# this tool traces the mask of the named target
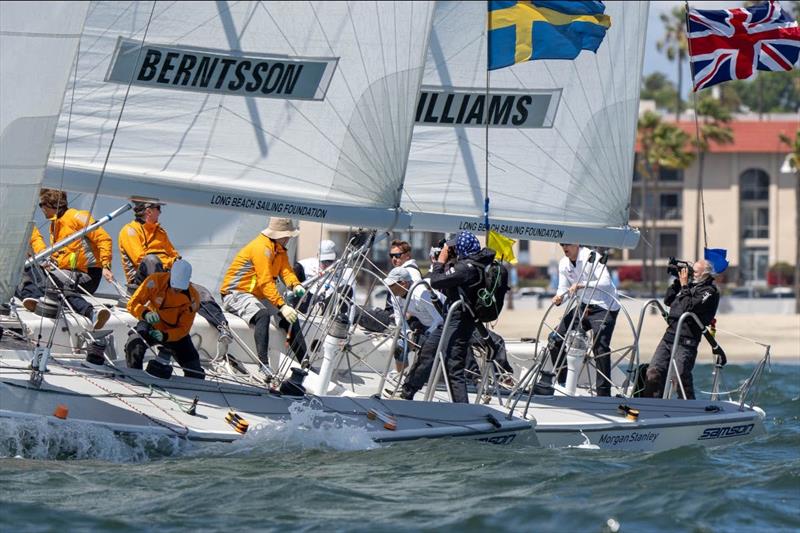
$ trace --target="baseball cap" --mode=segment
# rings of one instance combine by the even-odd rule
[[[182,290],[186,290],[189,286],[192,270],[191,264],[187,261],[182,259],[176,259],[174,262],[170,271],[170,286],[175,289]]]
[[[384,280],[384,283],[388,286],[392,285],[399,282],[407,282],[411,283],[412,279],[411,275],[407,269],[403,267],[396,267],[392,269]]]

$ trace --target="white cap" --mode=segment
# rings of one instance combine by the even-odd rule
[[[322,240],[320,243],[320,250],[319,261],[332,261],[336,260],[336,247],[334,242],[330,240]]]
[[[392,285],[399,282],[406,282],[411,283],[412,279],[411,275],[407,268],[401,267],[395,267],[389,272],[388,276],[384,279],[384,283],[388,286]]]
[[[182,259],[176,259],[174,262],[170,271],[170,286],[175,289],[182,290],[186,290],[189,286],[192,270],[191,264],[187,261]]]

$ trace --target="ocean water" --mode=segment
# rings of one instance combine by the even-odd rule
[[[427,530],[488,531],[796,531],[800,529],[800,365],[773,365],[762,381],[759,404],[767,411],[767,434],[745,444],[711,449],[688,447],[661,453],[625,453],[586,449],[550,449],[496,446],[474,442],[443,440],[378,446],[356,432],[333,428],[309,431],[296,421],[229,445],[195,445],[167,439],[122,440],[109,433],[76,425],[56,433],[47,425],[0,424],[0,530],[5,531],[293,531],[412,531]],[[752,371],[752,366],[731,366],[726,369],[726,384],[734,387]],[[700,389],[707,390],[709,367],[696,369]]]

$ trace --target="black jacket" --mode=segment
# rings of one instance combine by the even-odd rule
[[[446,264],[434,262],[430,276],[430,283],[433,288],[444,293],[449,304],[455,301],[461,296],[458,288],[462,289],[468,305],[473,305],[477,298],[477,293],[480,288],[478,283],[481,279],[482,273],[477,269],[491,264],[495,257],[495,251],[484,247],[478,252],[467,257],[458,259],[451,268],[447,268]]]
[[[683,288],[677,280],[666,290],[664,303],[670,307],[668,319],[668,328],[664,339],[674,339],[679,318],[684,312],[691,312],[697,315],[700,320],[705,326],[709,325],[716,315],[719,302],[719,292],[711,277],[697,284],[691,283]],[[681,338],[693,339],[699,343],[702,332],[693,319],[686,319],[681,334]]]

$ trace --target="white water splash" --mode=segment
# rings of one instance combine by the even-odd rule
[[[114,462],[139,462],[155,457],[169,456],[181,453],[187,448],[188,443],[175,437],[139,434],[119,435],[104,427],[79,421],[59,421],[43,418],[18,419],[0,418],[0,458],[53,459],[64,459],[79,460],[96,459]]]
[[[277,421],[261,425],[250,429],[244,438],[231,444],[227,453],[240,454],[294,450],[321,449],[331,449],[339,451],[353,451],[373,449],[381,447],[369,437],[366,427],[359,424],[351,417],[325,412],[313,402],[296,402],[289,407],[290,419],[283,421]]]

